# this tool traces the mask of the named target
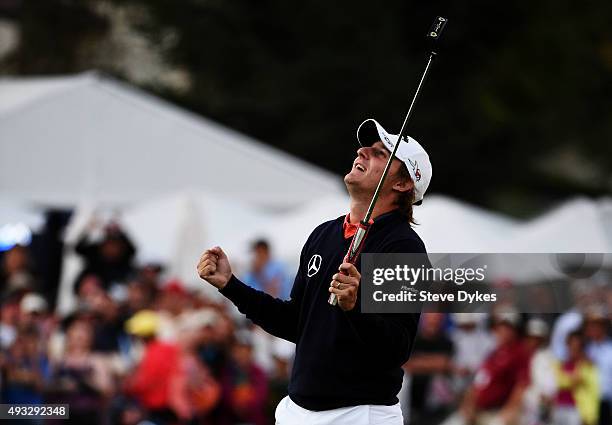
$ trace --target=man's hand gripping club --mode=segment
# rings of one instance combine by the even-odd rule
[[[343,310],[346,311],[352,310],[355,306],[357,299],[357,294],[360,282],[361,275],[354,265],[345,261],[339,268],[339,273],[337,273],[332,277],[332,281],[329,288],[330,293],[336,294],[338,306]]]

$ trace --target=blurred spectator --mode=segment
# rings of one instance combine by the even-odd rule
[[[21,315],[20,320],[20,325],[24,326],[35,325],[40,317],[46,313],[48,309],[48,305],[45,299],[40,295],[36,293],[29,293],[24,295],[20,302],[19,306]]]
[[[415,339],[413,353],[404,368],[412,377],[410,389],[410,408],[411,422],[426,424],[437,424],[448,413],[448,409],[454,397],[448,375],[452,370],[453,345],[450,339],[445,335],[443,327],[445,318],[444,314],[438,313],[422,313],[420,321],[419,333]]]
[[[592,303],[592,289],[588,282],[580,281],[574,281],[571,288],[575,304],[573,308],[561,314],[555,323],[551,338],[551,343],[554,354],[559,359],[564,361],[567,357],[567,336],[572,332],[580,328],[582,324],[582,312]]]
[[[456,313],[451,316],[456,326],[451,334],[454,350],[454,355],[453,359],[455,378],[455,391],[462,393],[471,383],[474,375],[481,364],[494,347],[494,341],[492,336],[482,327],[483,323],[486,318],[486,314],[472,313]]]
[[[596,305],[586,309],[584,329],[587,340],[586,352],[597,368],[601,390],[600,416],[599,425],[608,425],[612,423],[612,413],[611,409],[612,405],[612,339],[610,338],[608,326],[610,322],[604,307]]]
[[[269,395],[267,405],[267,414],[268,418],[274,418],[276,408],[281,400],[288,395],[288,388],[290,377],[291,362],[295,352],[295,344],[279,338],[274,338],[272,342],[272,356],[274,364],[273,368],[269,374]]]
[[[153,304],[153,302],[157,294],[156,286],[151,286],[150,284],[144,283],[139,280],[131,280],[127,287],[127,295],[125,305],[125,312],[126,316],[130,317],[137,312],[148,307]]]
[[[585,351],[585,341],[580,331],[574,331],[567,336],[568,354],[568,359],[557,363],[556,369],[558,389],[555,400],[555,406],[553,412],[553,424],[558,425],[596,425],[598,420],[599,400],[599,386],[596,367],[587,359]]]
[[[90,309],[93,314],[94,338],[93,350],[97,352],[102,352],[107,353],[114,352],[119,350],[120,339],[124,336],[124,323],[123,319],[120,315],[119,305],[105,292],[94,297],[90,301]]]
[[[93,351],[108,353],[114,351],[118,351],[121,337],[123,336],[123,316],[122,318],[119,304],[113,300],[104,288],[101,280],[95,274],[88,274],[83,277],[78,288],[78,300],[79,314],[86,314],[92,322],[94,332]]]
[[[260,239],[253,244],[253,258],[250,270],[245,276],[244,281],[250,286],[261,291],[263,291],[275,297],[283,299],[289,299],[291,288],[291,284],[288,280],[282,264],[278,261],[272,259],[269,244],[266,240]]]
[[[117,223],[111,222],[104,229],[103,237],[101,241],[94,241],[90,240],[90,234],[97,222],[93,221],[90,225],[87,232],[83,234],[75,247],[75,251],[82,256],[85,262],[84,268],[77,280],[77,284],[81,281],[82,277],[88,274],[93,274],[99,277],[104,287],[108,288],[112,283],[125,282],[133,271],[132,262],[136,252],[135,247],[126,234],[122,231]]]
[[[20,245],[16,245],[4,253],[0,270],[0,286],[3,298],[12,293],[35,289],[36,284],[31,265],[29,253],[26,247]]]
[[[176,380],[179,370],[180,347],[175,344],[158,340],[156,336],[159,326],[159,315],[152,310],[141,310],[126,322],[125,326],[128,333],[141,340],[144,345],[144,352],[133,373],[126,379],[125,390],[128,395],[134,397],[142,406],[148,410],[150,420],[157,425],[171,425],[181,420],[187,420],[191,418],[191,412],[185,406],[184,393],[180,392]]]
[[[87,303],[90,298],[104,292],[105,290],[104,285],[101,279],[96,274],[92,273],[83,274],[79,282],[75,287],[76,292],[80,303]]]
[[[66,332],[65,349],[63,355],[53,365],[53,380],[50,390],[49,399],[55,403],[66,403],[70,405],[70,424],[93,423],[103,424],[106,418],[101,413],[105,408],[107,400],[112,395],[113,384],[110,366],[105,358],[92,352],[94,330],[88,321],[77,318],[68,327]]]
[[[206,340],[199,346],[199,356],[211,369],[214,376],[220,379],[226,366],[233,341],[234,333],[234,324],[227,314],[220,312],[219,311],[214,323],[214,327],[206,328],[207,333]]]
[[[515,310],[507,308],[503,311],[499,311],[495,314],[493,331],[496,339],[496,347],[486,359],[477,372],[472,386],[466,395],[461,407],[462,414],[468,423],[474,423],[478,425],[489,425],[495,423],[511,424],[516,423],[520,409],[523,395],[529,381],[529,354],[521,340],[519,332],[520,316]]]
[[[50,365],[45,352],[45,345],[41,343],[38,330],[34,326],[22,327],[13,343],[8,350],[3,362],[2,373],[3,378],[2,403],[13,404],[38,404],[43,403],[43,391],[50,377]]]
[[[19,299],[14,297],[4,301],[0,310],[0,349],[8,349],[13,343],[17,334],[17,327],[20,311]]]
[[[164,271],[164,266],[160,263],[154,262],[150,262],[145,264],[138,270],[137,279],[138,281],[147,286],[153,288],[157,288],[160,283],[162,274]]]
[[[533,318],[528,321],[526,328],[526,337],[525,344],[528,350],[532,355],[529,367],[529,372],[530,382],[524,396],[523,405],[524,411],[522,425],[543,425],[549,423],[552,403],[557,390],[556,382],[555,369],[556,360],[552,351],[547,345],[549,332],[549,328],[546,322],[539,318]]]
[[[176,341],[181,314],[193,306],[188,292],[185,288],[182,282],[177,279],[170,279],[163,287],[159,293],[156,303],[158,308],[158,319],[159,323],[157,331],[157,336],[160,340],[169,341]]]
[[[21,299],[19,306],[19,327],[34,327],[39,334],[40,344],[46,344],[52,333],[55,329],[57,324],[56,318],[48,312],[48,303],[39,293],[26,293]]]
[[[267,421],[265,414],[268,395],[268,382],[264,373],[253,361],[253,354],[251,336],[249,332],[242,331],[237,334],[237,338],[231,349],[231,361],[227,364],[222,376],[223,396],[219,421],[219,425],[228,425],[238,423],[247,423],[255,425],[265,425]]]
[[[207,329],[215,323],[217,314],[212,310],[206,308],[183,315],[181,319],[179,344],[181,349],[178,373],[174,385],[175,391],[183,392],[183,397],[179,398],[185,403],[184,409],[190,412],[190,416],[201,420],[205,418],[208,414],[219,402],[221,394],[221,386],[212,375],[208,367],[197,355],[198,346],[207,341],[208,336]]]

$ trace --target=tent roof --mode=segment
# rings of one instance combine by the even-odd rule
[[[612,252],[612,239],[608,240],[605,234],[610,232],[609,225],[605,220],[605,209],[609,202],[604,199],[599,203],[585,198],[575,198],[564,203],[548,212],[520,226],[514,238],[507,243],[505,252],[538,253],[607,253]]]
[[[0,78],[0,190],[9,198],[38,202],[53,206],[72,206],[85,201],[121,204],[147,199],[191,187],[215,192],[224,196],[271,209],[285,209],[299,205],[317,196],[342,193],[343,187],[338,176],[223,126],[189,112],[125,84],[93,72],[74,76],[45,78]]]
[[[21,107],[27,107],[28,104],[35,102],[45,97],[69,88],[73,85],[78,77],[55,77],[53,78],[4,78],[0,79],[0,115],[7,114]]]
[[[428,252],[445,253],[476,253],[497,252],[504,239],[512,236],[518,225],[518,221],[504,215],[479,208],[461,201],[442,195],[427,196],[422,205],[414,208],[414,216],[418,224],[414,228],[424,242]]]

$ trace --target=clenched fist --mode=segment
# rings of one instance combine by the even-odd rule
[[[218,246],[205,251],[200,258],[197,266],[197,270],[200,277],[219,289],[221,289],[225,287],[232,275],[231,267],[228,258],[221,248]]]

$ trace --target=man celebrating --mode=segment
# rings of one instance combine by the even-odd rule
[[[388,158],[396,143],[400,144],[372,215],[371,227],[362,252],[387,253],[425,253],[424,244],[411,227],[413,204],[421,201],[431,179],[431,165],[427,153],[414,139],[398,142],[398,136],[387,133],[376,120],[368,119],[358,127],[357,138],[361,145],[351,170],[344,178],[351,199],[349,215],[321,224],[313,231],[302,249],[299,266],[289,301],[283,301],[249,287],[233,276],[228,258],[219,246],[203,252],[197,267],[200,277],[216,287],[251,320],[273,335],[296,343],[296,353],[289,388],[289,396],[282,400],[276,410],[276,423],[282,425],[304,424],[401,425],[403,421],[397,395],[400,389],[403,375],[401,367],[409,357],[418,324],[419,314],[363,314],[359,306],[360,262],[355,265],[342,262],[359,222],[365,215]],[[334,307],[327,302],[330,292],[337,295],[338,304]]]

